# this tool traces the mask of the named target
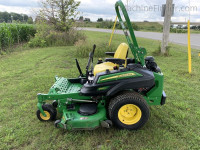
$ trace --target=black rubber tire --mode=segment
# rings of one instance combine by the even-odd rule
[[[55,109],[56,107],[57,109],[58,103],[55,99],[52,104],[52,105]]]
[[[139,129],[143,126],[145,125],[145,124],[148,120],[150,116],[150,111],[147,103],[141,95],[135,92],[130,92],[124,92],[117,96],[112,99],[111,100],[109,104],[108,110],[109,112],[109,116],[115,126],[120,129],[134,130],[138,130]],[[139,107],[142,113],[141,119],[136,123],[132,125],[127,125],[121,122],[118,117],[118,112],[120,108],[127,104],[133,104]]]
[[[40,110],[37,110],[37,114],[36,112],[37,116],[37,118],[41,121],[46,121],[44,122],[49,121],[54,121],[56,118],[57,114],[57,110],[50,104],[46,104],[42,106],[42,109],[45,111],[49,112],[50,116],[51,117],[47,120],[43,120],[40,116],[40,112],[41,114]]]

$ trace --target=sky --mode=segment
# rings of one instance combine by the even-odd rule
[[[165,18],[161,17],[161,12],[162,4],[166,3],[166,0],[122,0],[125,4],[129,14],[131,21],[145,21],[143,20],[152,21],[163,21],[164,19]],[[99,18],[110,19],[114,20],[116,16],[114,5],[116,1],[117,0],[78,0],[81,1],[81,5],[79,7],[80,15],[84,16],[84,18],[89,18],[93,21],[95,21]],[[188,20],[189,18],[189,7],[191,11],[191,22],[200,22],[200,1],[198,0],[190,0],[190,6],[189,4],[189,0],[174,0],[175,7],[174,16],[172,17],[172,21],[180,22],[184,22]],[[30,16],[35,17],[35,14],[33,13],[33,9],[37,10],[39,6],[39,1],[41,0],[0,0],[0,11],[3,11],[21,13],[27,14]],[[128,1],[128,6],[127,4]]]

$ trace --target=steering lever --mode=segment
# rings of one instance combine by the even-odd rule
[[[79,60],[75,59],[77,68],[78,68],[79,72],[81,77],[83,77],[83,74],[78,61]]]

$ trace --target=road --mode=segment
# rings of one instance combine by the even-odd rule
[[[186,45],[187,47],[187,42],[188,42],[187,38],[187,34],[170,33],[170,35],[169,42],[172,43],[183,45]],[[135,32],[136,37],[147,38],[147,39],[160,40],[161,42],[162,38],[162,33],[153,32],[149,32],[135,31]],[[200,49],[200,34],[191,34],[191,47],[195,49]],[[109,33],[112,33],[112,30],[111,29],[107,29],[91,28],[77,28],[80,30],[93,31]],[[121,30],[117,30],[116,29],[115,34],[123,34],[123,31]]]

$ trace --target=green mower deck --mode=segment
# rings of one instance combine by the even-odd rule
[[[71,108],[67,109],[67,106],[70,106],[73,102],[82,103],[86,101],[83,100],[87,100],[86,102],[96,102],[90,98],[92,97],[82,96],[80,95],[80,91],[83,85],[79,83],[71,83],[68,79],[61,77],[61,78],[55,77],[56,81],[55,83],[50,90],[48,94],[38,94],[38,107],[41,113],[45,116],[46,116],[42,108],[43,102],[47,100],[54,100],[58,101],[59,105],[57,107],[59,113],[63,114],[62,119],[57,125],[55,126],[70,130],[73,129],[88,129],[86,130],[98,128],[102,122],[107,119],[106,117],[105,100],[101,100],[101,101],[98,105],[98,113],[95,114],[91,116],[84,116],[79,114],[78,111],[80,106],[78,105],[74,106],[74,108]],[[78,79],[73,79],[76,80],[80,80]]]

